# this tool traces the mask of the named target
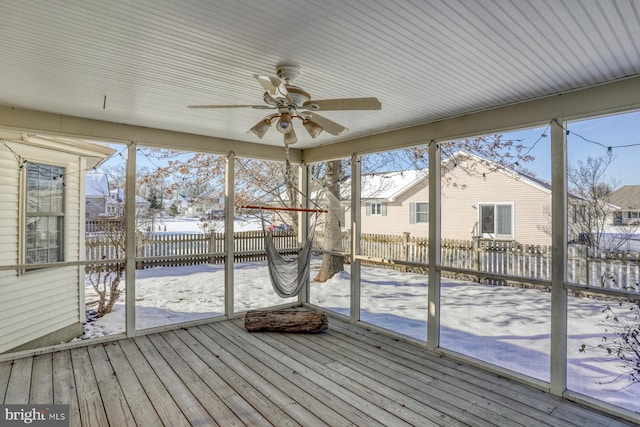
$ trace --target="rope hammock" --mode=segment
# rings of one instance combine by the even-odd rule
[[[283,256],[276,247],[273,238],[273,232],[267,229],[263,211],[267,210],[276,211],[282,211],[316,213],[327,213],[327,210],[290,207],[261,206],[245,205],[238,208],[259,209],[265,244],[266,257],[271,284],[276,294],[282,298],[294,297],[298,295],[308,282],[309,276],[311,249],[313,241],[313,235],[317,221],[313,221],[313,226],[308,235],[306,241],[296,255]],[[291,165],[289,157],[289,146],[285,145],[285,183],[289,183],[291,178]]]
[[[285,208],[250,206],[243,206],[243,208],[256,208],[260,210],[268,269],[271,283],[274,290],[279,297],[286,298],[296,296],[308,282],[309,278],[310,259],[313,240],[313,233],[310,233],[306,241],[296,256],[283,256],[277,249],[273,240],[273,232],[267,229],[265,222],[263,210],[275,210],[305,212],[327,212],[320,210],[297,208]]]

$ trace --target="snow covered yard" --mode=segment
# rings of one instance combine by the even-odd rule
[[[545,381],[549,380],[550,328],[550,293],[544,290],[488,285],[443,278],[441,292],[441,347]],[[136,271],[136,324],[139,329],[222,315],[224,311],[224,266],[203,264],[194,266],[154,268]],[[593,349],[584,353],[579,352],[581,344],[596,347],[604,334],[602,311],[608,302],[589,298],[570,297],[568,313],[568,384],[571,389],[632,410],[640,410],[640,384],[629,385],[627,377],[621,376],[616,356],[606,357],[603,349]],[[364,266],[361,275],[361,318],[365,322],[400,333],[419,340],[425,340],[427,327],[427,276],[388,269]],[[265,262],[245,262],[234,265],[235,312],[282,304],[296,299],[281,299],[272,290]],[[310,283],[310,303],[343,314],[349,315],[350,266],[346,265],[345,270],[324,283]],[[112,312],[99,319],[90,319],[85,326],[85,338],[124,332],[124,296]],[[312,260],[312,278],[320,263],[319,257]],[[87,300],[92,299],[92,289],[87,287]]]

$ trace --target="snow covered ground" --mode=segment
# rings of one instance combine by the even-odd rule
[[[443,278],[441,293],[441,346],[460,353],[546,381],[549,377],[550,331],[550,293],[540,290],[486,285]],[[136,271],[136,326],[140,329],[221,315],[224,309],[224,271],[222,265],[198,265],[182,267],[162,267]],[[608,302],[593,299],[572,297],[569,304],[568,321],[568,384],[571,389],[635,411],[640,410],[640,384],[630,385],[626,377],[621,375],[615,356],[607,357],[601,349],[593,349],[582,354],[578,351],[582,344],[595,347],[600,343],[604,332],[602,310]],[[362,271],[361,318],[366,322],[422,340],[426,339],[427,303],[427,278],[423,275],[365,266]],[[239,312],[289,302],[278,297],[271,288],[265,262],[237,263],[234,269],[235,297],[235,310]],[[349,314],[349,265],[344,271],[327,282],[311,284],[311,303],[342,314]],[[124,332],[124,297],[111,313],[99,319],[91,319],[85,326],[85,338]],[[184,221],[177,224],[168,224],[167,231],[198,232],[188,228],[188,222],[193,226],[195,221]],[[259,222],[246,219],[238,227],[244,229],[259,228]],[[313,259],[312,276],[320,264],[320,259]],[[92,289],[87,288],[88,301],[92,298]]]

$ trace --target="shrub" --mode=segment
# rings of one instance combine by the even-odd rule
[[[609,305],[601,311],[606,316],[601,322],[605,327],[605,331],[608,335],[603,336],[602,341],[597,347],[606,351],[607,355],[614,356],[618,358],[623,369],[633,383],[640,382],[640,300],[629,303],[620,301],[616,310]],[[584,352],[588,349],[588,345],[582,344],[579,352]]]

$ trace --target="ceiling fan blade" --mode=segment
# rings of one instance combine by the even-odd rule
[[[241,108],[264,109],[272,109],[273,107],[265,105],[212,105],[190,105],[186,108],[199,109],[222,109]]]
[[[255,74],[254,73],[254,77],[272,97],[277,98],[288,98],[288,92],[283,81],[276,77],[266,76]]]
[[[314,122],[323,128],[323,130],[335,136],[341,135],[347,132],[349,129],[341,125],[315,113],[307,113],[307,118]]]
[[[366,98],[353,98],[335,99],[313,100],[308,101],[303,104],[303,107],[313,111],[348,110],[377,110],[381,109],[381,103],[376,97],[368,97]]]

